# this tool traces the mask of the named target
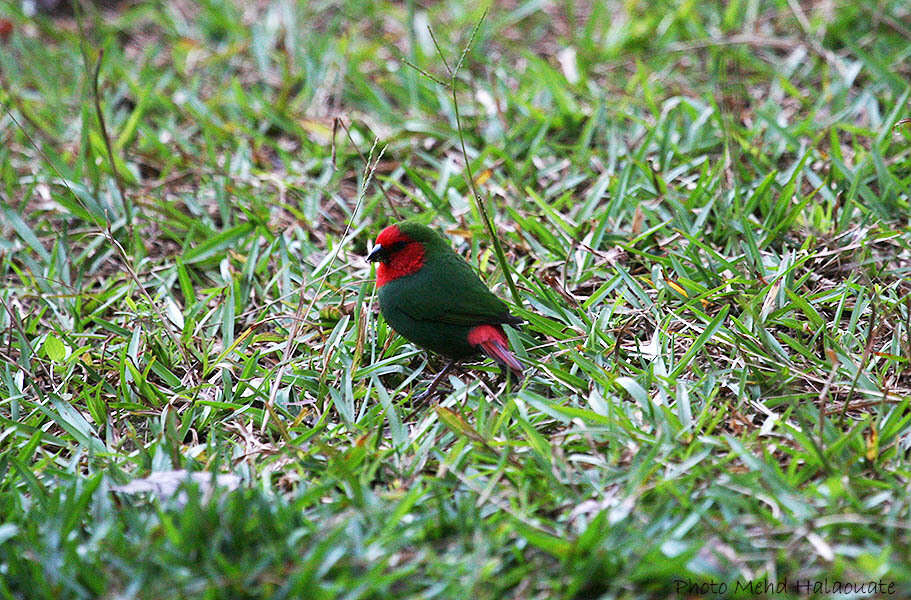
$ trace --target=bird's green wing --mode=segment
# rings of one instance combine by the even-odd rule
[[[433,253],[419,272],[414,275],[410,283],[409,303],[398,307],[414,319],[457,325],[472,326],[485,323],[493,324],[518,321],[514,317],[510,317],[508,305],[490,291],[467,262],[455,252],[447,249],[447,252]]]

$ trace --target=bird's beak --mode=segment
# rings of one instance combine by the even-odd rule
[[[382,261],[385,257],[384,249],[381,244],[376,244],[373,248],[367,257],[367,261],[372,262]]]

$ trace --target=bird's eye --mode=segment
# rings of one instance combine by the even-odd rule
[[[393,243],[391,247],[391,251],[394,252],[398,251],[404,248],[407,244],[407,242],[403,241],[398,241]]]

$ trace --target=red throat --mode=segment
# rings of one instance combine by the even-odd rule
[[[384,229],[377,238],[377,243],[385,247],[391,247],[398,242],[406,242],[405,246],[393,253],[388,260],[380,263],[377,268],[377,288],[381,287],[387,283],[401,277],[413,274],[420,270],[424,264],[425,251],[422,243],[413,241],[401,232],[397,226],[393,225]]]

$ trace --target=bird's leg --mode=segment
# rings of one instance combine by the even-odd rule
[[[429,398],[439,384],[440,382],[454,365],[456,361],[449,361],[439,373],[434,378],[426,389],[415,397],[413,399],[420,402]]]

